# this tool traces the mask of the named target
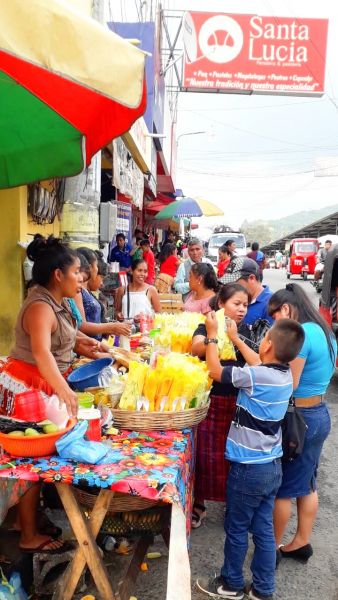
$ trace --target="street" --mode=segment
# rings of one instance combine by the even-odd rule
[[[323,450],[318,480],[320,507],[312,539],[314,554],[306,565],[290,560],[282,560],[276,575],[276,586],[275,600],[338,600],[338,560],[337,478],[338,442],[338,407],[337,403],[338,373],[333,378],[327,397],[332,419],[332,430]],[[194,584],[198,576],[209,574],[218,573],[222,563],[223,551],[223,523],[224,505],[219,503],[208,503],[207,517],[200,528],[192,531],[190,554],[192,578],[192,600],[201,600],[206,597],[197,591]],[[166,547],[157,540],[153,548],[162,552],[162,558],[148,562],[149,571],[139,575],[135,595],[139,600],[165,600],[166,592]],[[274,291],[284,286],[288,282],[284,271],[270,270],[265,272],[264,282]],[[318,303],[318,296],[310,282],[303,282],[295,278],[290,280],[303,285],[313,302]],[[246,579],[250,580],[250,561],[252,557],[252,545],[250,541],[250,547],[245,566]],[[295,521],[293,518],[286,541],[295,530]]]

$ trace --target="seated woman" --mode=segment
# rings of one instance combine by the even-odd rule
[[[56,394],[61,402],[65,402],[70,416],[77,416],[77,396],[69,386],[65,378],[73,360],[74,352],[96,359],[101,348],[99,342],[77,332],[76,324],[66,299],[74,297],[81,290],[82,278],[80,271],[80,263],[77,253],[59,240],[51,236],[47,240],[41,236],[36,236],[27,249],[27,256],[34,262],[32,272],[34,283],[19,313],[15,330],[15,344],[0,373],[0,412],[10,415],[13,410],[16,394],[32,388],[37,389],[46,397]],[[40,491],[39,485],[35,484],[20,500],[18,509],[21,534],[19,545],[22,550],[32,552],[38,549],[48,551],[60,548],[62,543],[38,532],[36,522],[36,515]]]
[[[184,305],[184,310],[190,312],[199,312],[203,314],[206,314],[212,310],[209,303],[211,297],[215,295],[218,289],[218,284],[215,272],[211,264],[205,263],[196,263],[192,265],[189,278],[189,285],[191,291],[186,298]]]
[[[116,294],[116,314],[119,319],[138,319],[141,314],[148,315],[153,315],[154,312],[161,312],[161,306],[159,296],[155,287],[144,283],[147,276],[147,263],[142,259],[133,262],[132,267],[132,282],[126,287],[119,287]]]
[[[160,254],[159,259],[160,267],[160,271],[155,281],[155,287],[159,293],[170,293],[177,271],[180,262],[177,255],[177,249],[176,244],[172,243],[166,243],[163,247]]]
[[[87,282],[82,285],[81,293],[76,295],[75,300],[80,312],[82,319],[82,323],[80,327],[80,331],[98,340],[102,340],[102,335],[130,336],[131,331],[131,327],[129,323],[106,322],[102,322],[102,306],[99,300],[90,292],[98,289],[97,286],[102,284],[102,279],[104,275],[102,271],[104,262],[101,261],[100,266],[101,274],[99,273],[98,260],[97,254],[91,249],[82,247],[77,250],[87,261],[89,265],[90,276]]]

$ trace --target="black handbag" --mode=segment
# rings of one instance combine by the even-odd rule
[[[282,436],[283,460],[291,461],[297,458],[302,453],[304,445],[307,425],[301,412],[295,405],[295,399],[292,397],[289,401],[288,409],[282,422]]]

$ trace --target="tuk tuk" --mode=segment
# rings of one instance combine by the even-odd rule
[[[317,254],[319,249],[319,241],[315,238],[296,238],[291,241],[287,266],[287,278],[290,279],[291,275],[297,275],[306,280],[309,275],[314,275]]]
[[[330,326],[335,329],[338,327],[337,306],[338,284],[338,244],[335,244],[329,251],[326,256],[324,269],[321,295],[319,303],[319,311],[322,316]]]

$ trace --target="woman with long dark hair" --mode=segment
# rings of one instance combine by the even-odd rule
[[[130,324],[126,323],[110,322],[104,322],[103,316],[102,305],[96,297],[90,292],[98,290],[98,284],[102,284],[102,279],[106,271],[105,263],[102,258],[102,253],[98,254],[90,248],[82,247],[77,249],[77,252],[87,260],[89,267],[90,277],[82,286],[81,293],[75,297],[75,301],[79,309],[82,319],[80,330],[87,335],[98,340],[102,340],[103,335],[117,335],[130,336],[131,328]]]
[[[115,303],[117,318],[122,320],[127,319],[138,319],[141,314],[146,315],[152,315],[156,312],[161,312],[160,300],[157,291],[154,286],[149,285],[145,283],[148,271],[147,263],[142,259],[134,261],[132,265],[132,281],[126,288],[121,286],[117,291],[116,296],[116,305]]]
[[[95,358],[100,348],[99,342],[88,338],[76,331],[76,322],[66,299],[73,298],[80,292],[82,284],[82,275],[80,271],[80,261],[76,252],[60,240],[51,236],[47,240],[38,234],[27,248],[27,256],[34,262],[32,270],[33,283],[19,313],[15,329],[15,342],[8,358],[0,372],[0,412],[9,415],[13,412],[16,394],[33,388],[40,391],[46,398],[56,394],[61,402],[66,404],[69,414],[76,417],[77,413],[77,396],[65,380],[73,360],[74,352]],[[60,549],[63,544],[48,533],[37,529],[36,517],[41,486],[34,484],[19,501],[20,549],[27,552],[42,551],[46,552]]]
[[[195,498],[192,519],[192,528],[199,527],[206,514],[205,500],[224,502],[227,478],[231,464],[224,459],[225,445],[231,422],[235,414],[238,389],[231,385],[213,382],[210,395],[210,406],[207,417],[198,427],[197,434],[197,446],[195,480]],[[234,320],[238,327],[238,333],[244,337],[249,342],[250,332],[247,326],[242,323],[247,311],[250,300],[248,292],[244,287],[236,283],[221,286],[217,296],[211,297],[212,309],[224,308],[224,317]],[[200,324],[194,334],[192,344],[192,354],[204,360],[206,351],[205,343],[207,336],[205,324]],[[221,361],[222,366],[244,366],[246,361],[240,352],[236,350],[236,356],[234,360]]]
[[[291,516],[292,508],[292,499],[296,497],[298,518],[296,532],[291,541],[279,549],[278,557],[291,558],[304,562],[308,560],[313,552],[310,542],[310,538],[318,509],[318,498],[316,476],[323,445],[330,431],[330,417],[325,400],[325,394],[335,367],[337,351],[336,341],[329,327],[309,300],[302,288],[296,284],[287,284],[286,288],[274,293],[269,302],[269,315],[275,319],[290,318],[297,320],[302,326],[305,333],[305,341],[297,358],[290,363],[293,376],[295,404],[299,407],[307,425],[304,448],[300,456],[292,461],[283,461],[283,480],[276,499],[274,515],[275,533],[277,548],[280,547],[285,529]]]
[[[207,263],[200,262],[192,265],[189,277],[189,286],[191,291],[185,299],[184,310],[190,312],[199,312],[203,314],[206,314],[212,310],[209,303],[211,297],[215,295],[218,290],[219,286],[213,266]]]

